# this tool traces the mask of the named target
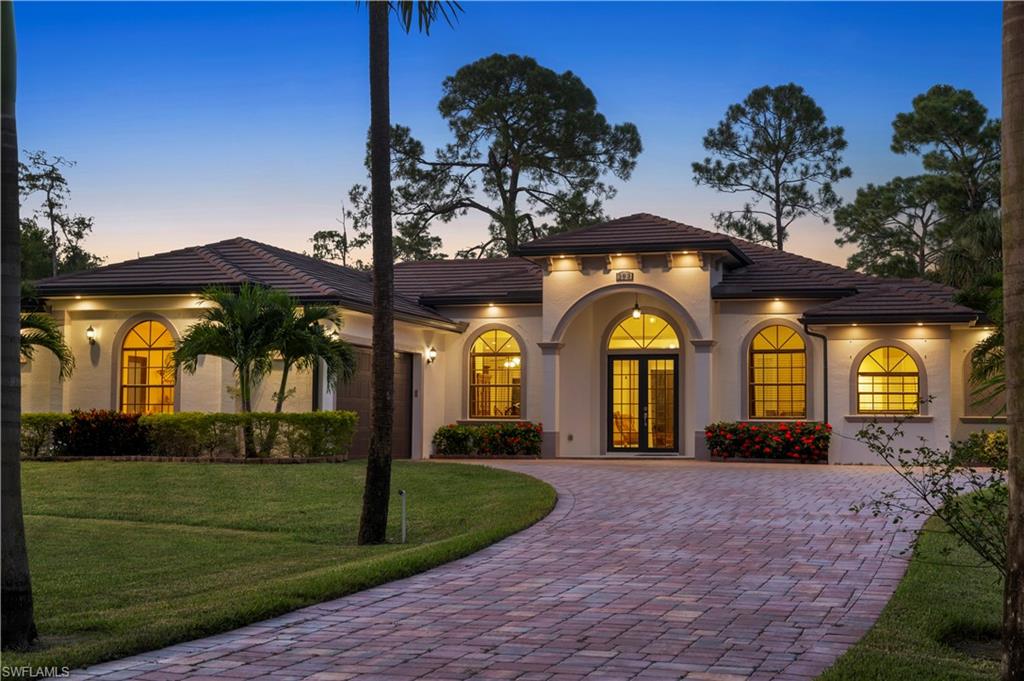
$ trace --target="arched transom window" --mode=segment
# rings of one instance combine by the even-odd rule
[[[885,413],[918,414],[920,406],[920,374],[918,364],[906,351],[894,346],[884,346],[871,351],[860,363],[857,370],[857,401],[859,413]]]
[[[637,317],[629,316],[615,327],[609,339],[608,350],[675,350],[679,348],[679,341],[677,335],[671,325],[665,319],[653,314],[645,313]]]
[[[803,338],[793,329],[783,325],[773,325],[764,328],[752,339],[749,352],[749,394],[751,418],[806,418],[806,350]]]
[[[470,354],[470,418],[519,418],[521,411],[522,356],[520,347],[514,336],[508,332],[500,329],[484,331],[473,343]]]
[[[165,325],[157,321],[147,320],[137,324],[128,332],[122,344],[120,370],[120,408],[122,412],[137,413],[170,413],[174,410],[175,372],[170,361],[174,346],[173,338]]]

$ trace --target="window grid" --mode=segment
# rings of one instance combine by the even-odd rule
[[[916,414],[920,412],[920,374],[916,363],[906,351],[893,346],[883,346],[872,351],[862,360],[858,368],[857,385],[857,404],[859,413]]]
[[[751,342],[749,361],[749,412],[751,418],[806,418],[806,351],[803,340],[794,330],[782,325],[774,325],[762,329]]]
[[[146,414],[153,413],[170,413],[174,411],[175,382],[176,378],[171,359],[174,348],[173,340],[167,328],[159,322],[150,320],[135,325],[126,335],[121,348],[120,405],[121,412]]]
[[[612,363],[612,400],[613,448],[638,448],[640,429],[640,383],[639,360],[633,359],[614,359]]]
[[[522,358],[518,343],[510,333],[497,329],[483,332],[474,342],[470,354],[470,418],[519,418],[521,411],[521,388]]]

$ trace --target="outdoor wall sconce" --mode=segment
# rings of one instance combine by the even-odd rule
[[[436,360],[438,353],[435,347],[431,346],[426,352],[426,364],[432,364]]]
[[[642,313],[638,300],[637,296],[634,307],[632,311],[632,317],[635,319],[641,319]]]
[[[88,341],[90,345],[96,345],[96,339],[97,333],[95,329],[90,325],[86,330],[86,336]]]

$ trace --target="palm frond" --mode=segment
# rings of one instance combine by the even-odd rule
[[[59,376],[61,380],[69,378],[73,373],[75,366],[75,360],[73,352],[66,342],[60,326],[55,319],[46,313],[38,312],[29,312],[21,314],[20,354],[28,360],[33,359],[35,349],[39,347],[48,350],[57,358],[59,365]]]

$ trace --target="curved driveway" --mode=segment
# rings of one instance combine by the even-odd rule
[[[541,461],[494,464],[550,481],[560,493],[557,508],[539,524],[471,556],[418,575],[228,633],[93,667],[79,674],[81,678],[122,679],[251,678],[345,680],[531,679],[541,681],[656,679],[812,679],[867,631],[892,593],[906,565],[898,554],[909,538],[867,514],[853,515],[849,504],[895,483],[883,468],[648,461],[626,462]]]

